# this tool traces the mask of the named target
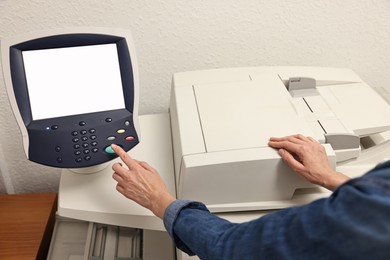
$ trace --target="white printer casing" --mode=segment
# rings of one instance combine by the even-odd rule
[[[174,75],[170,107],[177,192],[178,198],[204,201],[213,212],[274,208],[275,201],[287,201],[292,200],[295,190],[314,187],[298,176],[281,161],[277,151],[267,145],[270,136],[283,136],[300,133],[306,136],[312,136],[325,145],[331,164],[335,167],[337,162],[355,158],[360,155],[359,137],[388,130],[390,125],[390,112],[388,104],[372,89],[350,70],[342,69],[297,67],[255,67],[179,73]],[[313,85],[303,89],[293,90],[288,89],[290,78],[314,78]],[[353,140],[341,145],[336,145],[347,139]]]

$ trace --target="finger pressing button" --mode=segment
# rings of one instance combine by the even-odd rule
[[[112,146],[108,146],[105,148],[105,152],[109,154],[115,154],[114,150],[110,147]]]

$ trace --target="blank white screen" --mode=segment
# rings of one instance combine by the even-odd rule
[[[27,51],[22,52],[30,101],[33,120],[80,114],[125,108],[119,64],[116,44],[104,44],[98,45]]]

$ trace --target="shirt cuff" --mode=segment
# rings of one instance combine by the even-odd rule
[[[170,236],[173,237],[173,229],[174,223],[181,210],[186,207],[194,201],[184,200],[175,200],[168,206],[164,214],[164,219],[163,217],[164,225],[165,227]]]
[[[207,209],[202,203],[186,200],[176,200],[170,204],[167,208],[164,214],[163,222],[166,229],[169,234],[174,242],[177,248],[178,248],[184,252],[191,256],[195,255],[195,253],[186,245],[183,242],[174,232],[174,227],[176,220],[178,217],[181,211],[186,208],[196,208],[204,210],[208,210]]]

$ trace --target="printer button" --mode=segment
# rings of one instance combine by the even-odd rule
[[[127,141],[130,141],[134,140],[134,137],[132,136],[128,136],[124,139]]]
[[[108,146],[105,148],[105,152],[109,154],[115,154],[114,150],[110,147],[112,146]]]

